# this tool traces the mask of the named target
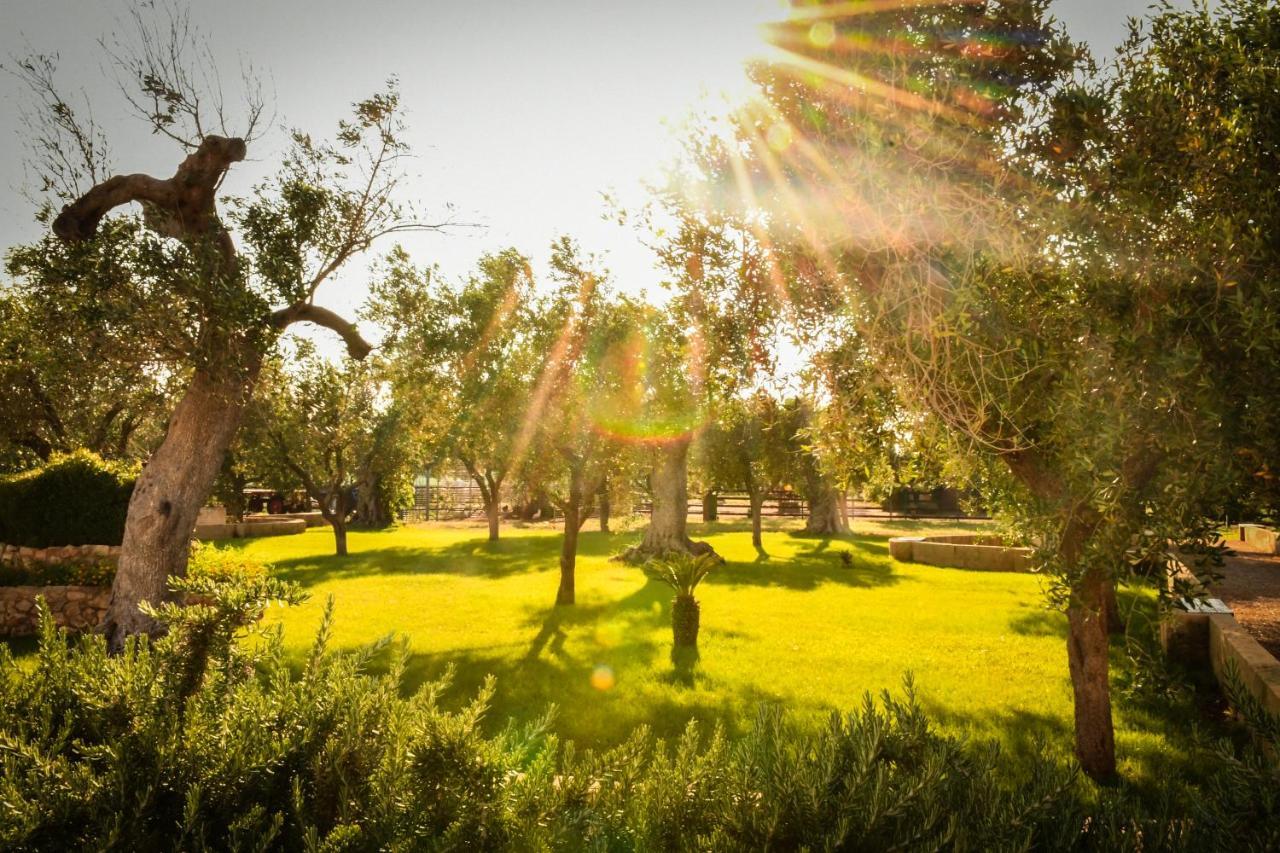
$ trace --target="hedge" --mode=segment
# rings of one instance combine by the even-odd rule
[[[132,467],[107,461],[86,450],[78,450],[69,454],[56,455],[41,467],[0,479],[0,543],[39,548],[53,546],[93,544],[116,545],[121,544],[128,505],[138,472]]]

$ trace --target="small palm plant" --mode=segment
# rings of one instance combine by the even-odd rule
[[[644,566],[648,575],[670,586],[676,593],[672,607],[673,657],[683,649],[696,654],[700,620],[700,606],[693,594],[697,586],[723,560],[715,553],[706,553],[695,556],[684,554],[675,554],[651,560]]]

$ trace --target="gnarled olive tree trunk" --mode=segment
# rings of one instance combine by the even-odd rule
[[[688,497],[687,492],[687,456],[691,439],[681,438],[655,448],[650,480],[652,507],[649,525],[640,544],[627,552],[624,557],[631,562],[642,562],[652,557],[673,553],[715,553],[708,543],[692,541],[687,534]]]
[[[1058,555],[1068,576],[1079,577],[1067,606],[1068,628],[1067,642],[1069,670],[1072,684],[1076,754],[1085,773],[1095,780],[1106,780],[1114,777],[1116,770],[1114,730],[1110,703],[1108,601],[1114,592],[1113,580],[1099,569],[1082,564],[1090,537],[1096,533],[1099,521],[1088,507],[1072,503],[1064,492],[1061,480],[1031,452],[1006,453],[1004,458],[1011,471],[1044,505],[1062,507],[1062,534],[1058,546]]]
[[[804,533],[828,535],[848,532],[849,528],[841,509],[841,495],[829,479],[819,474],[809,477],[808,492],[808,518],[804,529]]]
[[[110,602],[101,627],[111,648],[121,649],[126,635],[157,632],[158,624],[138,608],[143,601],[159,604],[169,599],[168,578],[185,574],[190,544],[199,509],[211,491],[226,451],[236,433],[258,366],[253,364],[248,373],[238,371],[229,377],[217,377],[205,371],[196,371],[187,392],[172,414],[164,440],[146,464],[137,481],[129,504],[120,557]]]
[[[128,634],[157,632],[159,626],[138,608],[142,602],[160,603],[169,596],[168,577],[184,574],[198,510],[210,492],[241,419],[245,405],[261,367],[264,353],[280,330],[295,322],[309,321],[339,332],[353,357],[364,358],[371,349],[351,324],[306,298],[252,322],[213,314],[202,317],[200,350],[191,354],[197,365],[185,394],[172,414],[166,436],[141,473],[129,504],[120,560],[102,627],[111,649],[119,650]],[[155,233],[183,242],[203,266],[201,274],[211,289],[243,286],[236,248],[216,209],[216,194],[228,169],[247,155],[244,139],[207,135],[167,180],[140,173],[109,177],[63,208],[51,227],[60,239],[75,243],[93,238],[103,217],[116,208],[137,202],[143,205],[145,224]]]
[[[377,529],[388,527],[393,521],[391,509],[386,505],[381,487],[381,478],[374,470],[373,466],[366,460],[359,468],[357,474],[357,492],[355,512],[355,521],[359,526]]]

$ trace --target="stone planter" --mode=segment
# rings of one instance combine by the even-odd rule
[[[981,535],[956,535],[925,537],[896,537],[889,540],[890,555],[899,561],[920,563],[937,566],[983,571],[1014,572],[1032,572],[1031,557],[1032,549],[1006,546],[996,537]]]
[[[202,540],[288,535],[302,533],[308,528],[308,521],[304,518],[275,516],[249,516],[245,522],[216,524],[198,524],[194,532],[195,538]]]

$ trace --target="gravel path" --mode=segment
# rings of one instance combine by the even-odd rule
[[[1264,554],[1243,542],[1233,541],[1228,543],[1237,556],[1228,557],[1222,572],[1225,578],[1214,586],[1214,593],[1232,609],[1238,622],[1276,657],[1280,659],[1280,556]]]

